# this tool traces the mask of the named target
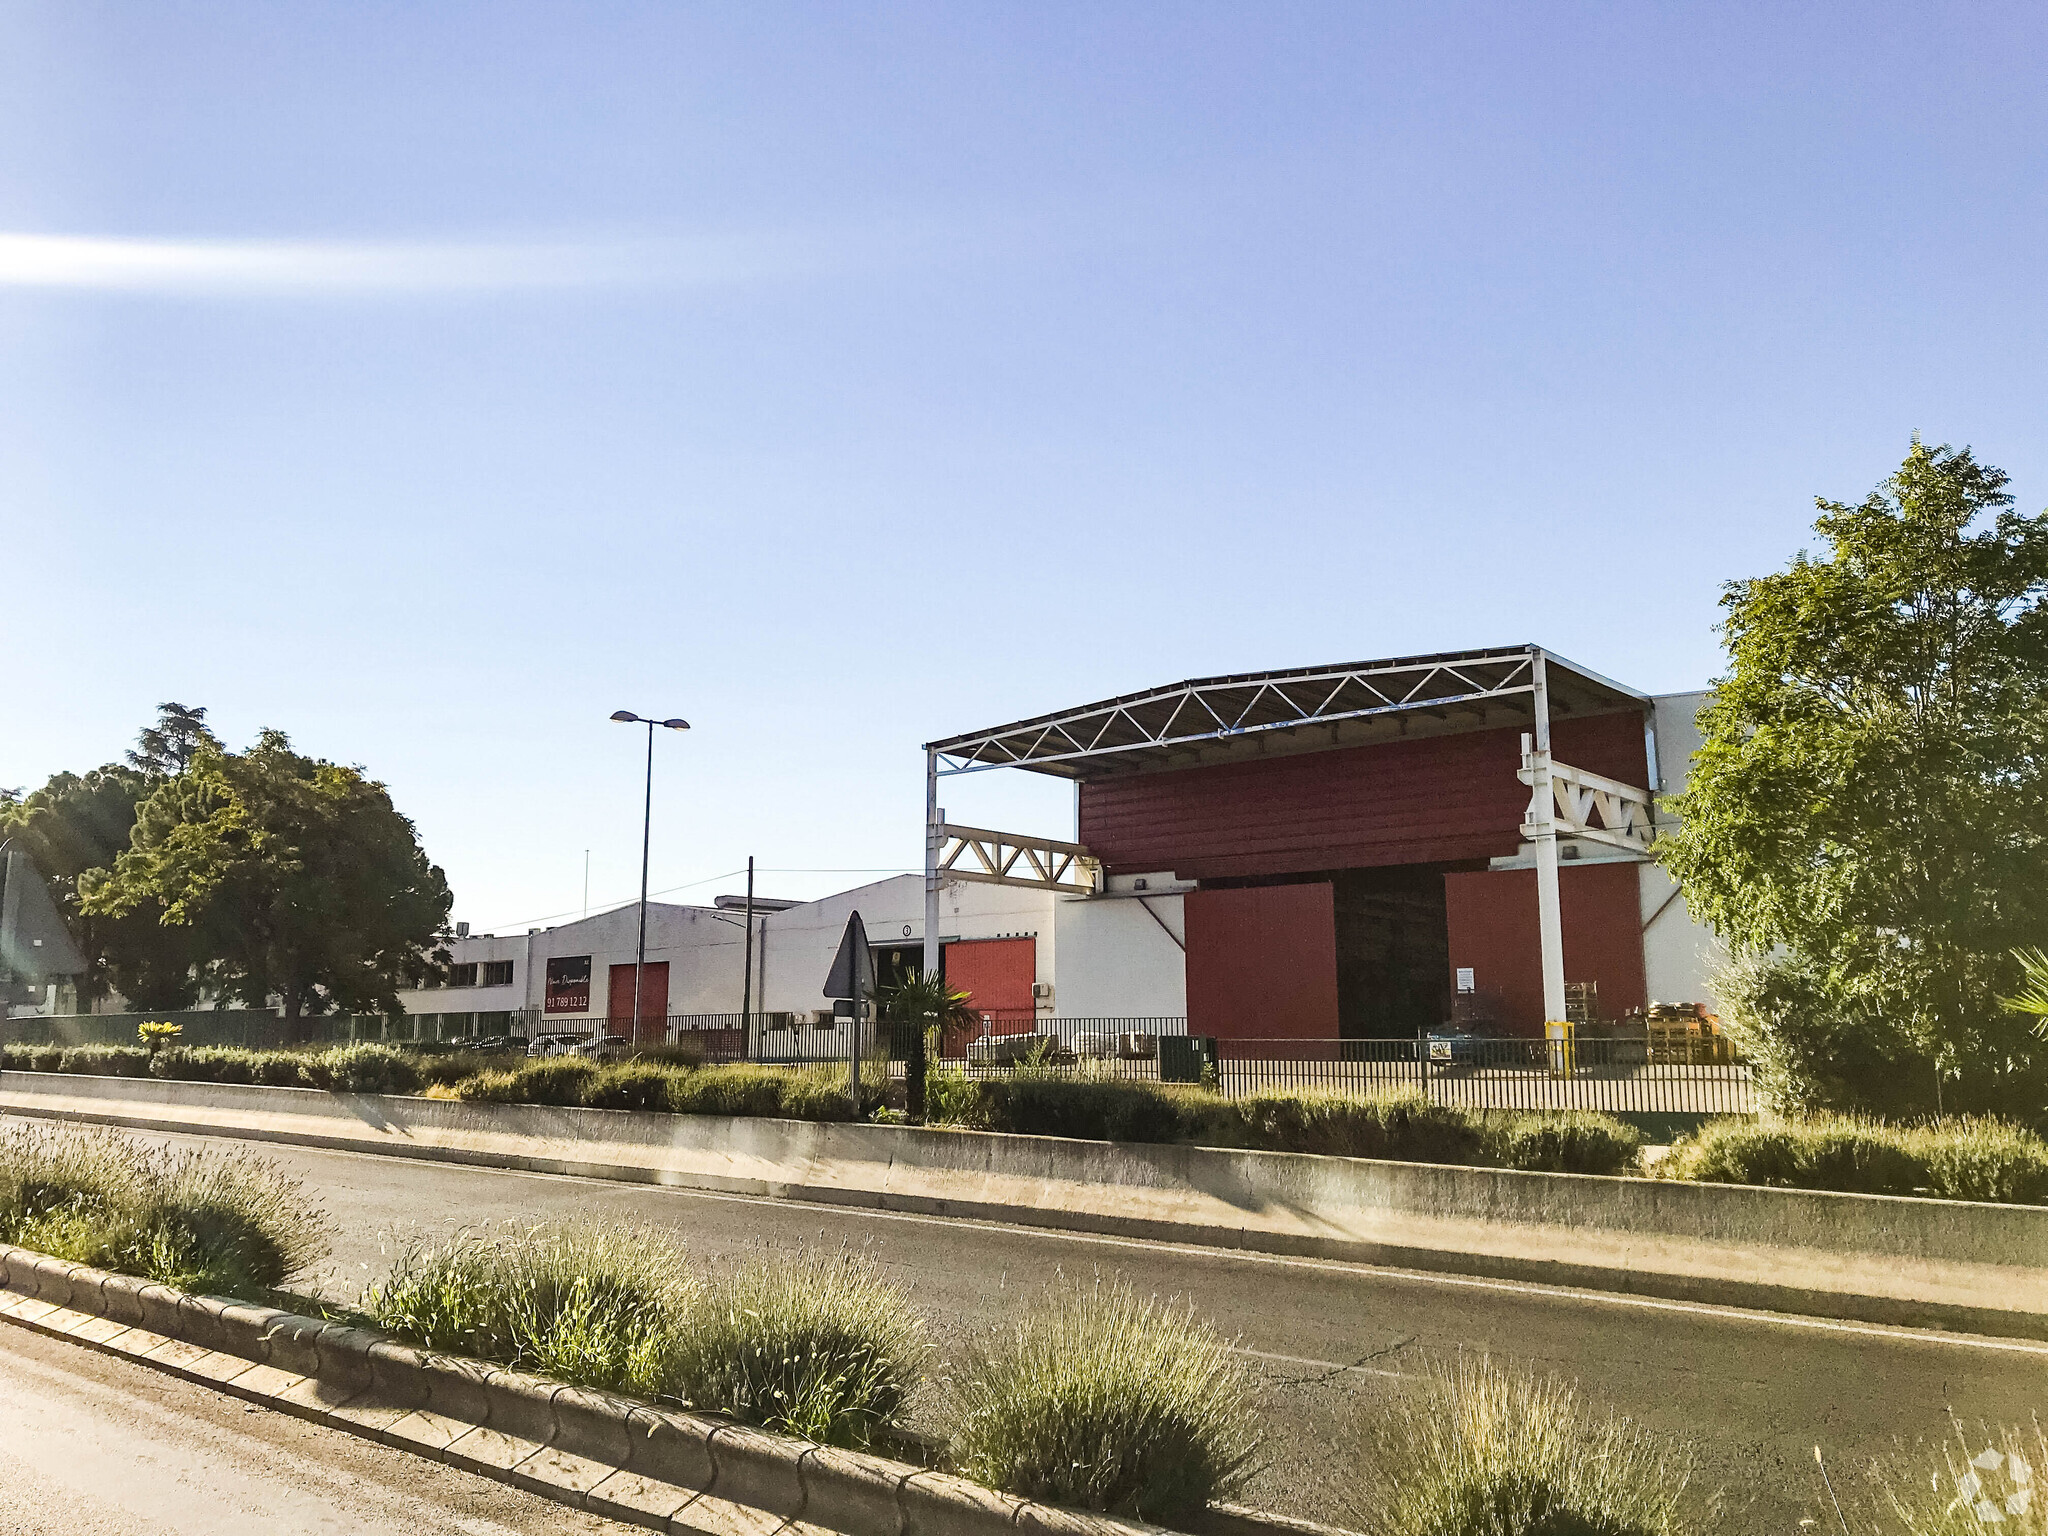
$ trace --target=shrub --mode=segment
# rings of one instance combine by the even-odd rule
[[[1431,1372],[1416,1393],[1358,1426],[1354,1448],[1359,1482],[1352,1492],[1360,1527],[1388,1536],[1676,1536],[1687,1529],[1678,1507],[1690,1470],[1683,1456],[1618,1416],[1594,1414],[1570,1386],[1504,1370],[1483,1358],[1466,1357]]]
[[[287,1087],[307,1086],[303,1080],[301,1060],[296,1053],[281,1051],[251,1052],[250,1066],[255,1082],[264,1086]]]
[[[364,1293],[363,1308],[379,1325],[425,1346],[529,1369],[580,1385],[653,1397],[667,1392],[678,1339],[695,1290],[682,1247],[672,1234],[613,1226],[573,1225],[500,1238],[465,1233],[446,1243],[418,1243],[403,1252],[385,1280]]]
[[[483,1071],[454,1085],[458,1097],[471,1101],[569,1106],[582,1104],[584,1089],[598,1073],[597,1065],[584,1057],[560,1056],[528,1062],[512,1069]]]
[[[1488,1147],[1493,1159],[1506,1167],[1527,1171],[1617,1175],[1638,1168],[1645,1137],[1641,1131],[1608,1115],[1587,1111],[1508,1113],[1487,1116]]]
[[[57,1069],[65,1073],[130,1077],[147,1076],[151,1053],[144,1047],[100,1044],[69,1047],[62,1051]]]
[[[670,1379],[676,1394],[695,1407],[724,1412],[744,1422],[829,1444],[861,1447],[895,1428],[925,1358],[920,1326],[902,1290],[882,1280],[872,1260],[853,1252],[764,1255],[744,1264],[700,1298],[680,1342]]]
[[[1139,1298],[1127,1283],[1097,1281],[1051,1293],[1026,1313],[1011,1337],[995,1348],[971,1353],[956,1380],[953,1458],[962,1475],[1017,1495],[1164,1523],[1179,1521],[1240,1485],[1250,1474],[1258,1439],[1250,1389],[1227,1344],[1184,1304]]]
[[[705,1053],[704,1043],[684,1031],[677,1040],[663,1044],[635,1047],[630,1055],[633,1061],[676,1067],[695,1067],[703,1064]]]
[[[193,1290],[257,1297],[317,1263],[327,1250],[325,1215],[310,1206],[298,1181],[244,1152],[145,1147],[109,1131],[86,1134],[37,1130],[0,1135],[0,1238],[77,1262]]]
[[[511,1070],[524,1065],[527,1059],[522,1051],[483,1053],[465,1051],[457,1054],[414,1057],[413,1062],[423,1087],[436,1085],[451,1086],[484,1070]]]
[[[1882,1467],[1876,1470],[1891,1509],[1908,1536],[1977,1536],[2002,1525],[2015,1536],[2048,1536],[2048,1499],[2038,1480],[2048,1464],[2048,1437],[2037,1420],[2027,1429],[2010,1426],[1986,1435],[1985,1449],[1973,1454],[1959,1426],[1956,1445],[1946,1446],[1931,1477],[1887,1478]]]
[[[797,1068],[737,1063],[702,1068],[675,1076],[672,1082],[671,1108],[678,1113],[763,1116],[820,1121],[842,1121],[852,1118],[851,1102],[846,1091],[846,1070],[829,1067]]]
[[[619,1110],[668,1111],[672,1106],[671,1088],[679,1074],[673,1069],[642,1062],[627,1062],[604,1067],[584,1086],[583,1103],[590,1107]]]
[[[2048,1143],[2025,1129],[1995,1120],[1966,1119],[1921,1126],[1897,1126],[1849,1117],[1818,1117],[1769,1124],[1731,1120],[1709,1122],[1699,1133],[1676,1142],[1656,1170],[1659,1177],[1682,1180],[2025,1203],[2048,1203]]]
[[[1992,1119],[1968,1119],[1910,1132],[1909,1143],[1917,1148],[1924,1163],[1931,1191],[1946,1198],[2005,1203],[2048,1203],[2048,1140],[2020,1126]]]
[[[422,1084],[415,1060],[393,1047],[378,1043],[363,1042],[329,1049],[304,1058],[300,1066],[305,1085],[340,1092],[389,1093],[414,1093]]]
[[[1118,1141],[1155,1143],[1184,1140],[1216,1101],[1200,1089],[1107,1079],[1069,1079],[1021,1071],[1015,1075],[974,1080],[942,1073],[928,1080],[927,1113],[932,1119],[982,1130]]]
[[[50,1072],[56,1072],[60,1070],[64,1047],[51,1045],[33,1047],[30,1053],[31,1070]]]
[[[1472,1114],[1454,1107],[1430,1104],[1415,1090],[1358,1096],[1331,1093],[1267,1091],[1232,1102],[1235,1142],[1262,1149],[1455,1164],[1482,1161],[1488,1148],[1483,1126]]]

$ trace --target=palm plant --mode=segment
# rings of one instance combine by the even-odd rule
[[[971,1027],[979,1021],[968,992],[952,988],[938,970],[910,971],[901,980],[878,991],[877,1000],[894,1042],[905,1057],[908,1110],[912,1117],[922,1118],[925,1112],[925,1079],[928,1056],[933,1053],[934,1039],[950,1027]]]
[[[2006,1007],[2016,1012],[2033,1015],[2037,1020],[2036,1031],[2048,1036],[2048,952],[2037,948],[2014,951],[2014,958],[2022,969],[2026,985],[2017,995],[2003,1000]]]

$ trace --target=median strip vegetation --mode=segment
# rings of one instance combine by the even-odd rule
[[[352,1315],[422,1347],[747,1423],[813,1441],[909,1456],[1020,1497],[1176,1525],[1243,1487],[1254,1469],[1262,1432],[1255,1391],[1237,1351],[1182,1299],[1160,1300],[1114,1277],[1052,1286],[1007,1327],[942,1372],[909,1296],[861,1252],[763,1251],[722,1270],[693,1263],[677,1235],[664,1229],[581,1223],[421,1241],[405,1248]],[[1699,1528],[1687,1451],[1583,1400],[1572,1385],[1465,1355],[1428,1365],[1354,1419],[1334,1470],[1360,1529],[1393,1536],[1682,1536]],[[193,1292],[270,1302],[327,1254],[328,1223],[295,1180],[248,1153],[160,1149],[113,1132],[36,1129],[0,1131],[0,1241]],[[2034,1479],[2048,1473],[2048,1446],[2036,1429],[1988,1431],[1966,1444],[1961,1428],[1932,1475],[1891,1464],[1871,1468],[1872,1524],[1923,1536],[1982,1528],[2044,1531]],[[913,1436],[905,1426],[914,1400],[946,1417],[944,1445]]]
[[[1055,1289],[1028,1310],[1009,1336],[970,1355],[954,1383],[953,1461],[964,1476],[1016,1495],[1162,1523],[1184,1519],[1239,1488],[1249,1478],[1260,1437],[1250,1385],[1228,1342],[1194,1314],[1191,1303],[1139,1296],[1126,1282],[1096,1279],[1092,1285]]]
[[[2048,1143],[2033,1132],[2007,1122],[1988,1119],[1958,1119],[1923,1125],[1897,1125],[1856,1117],[1822,1116],[1804,1120],[1764,1123],[1733,1121],[1711,1122],[1698,1133],[1675,1143],[1654,1171],[1660,1177],[1691,1181],[1786,1187],[1866,1194],[1915,1195],[1961,1200],[2036,1204],[2048,1202]]]
[[[328,1222],[309,1202],[300,1183],[270,1163],[243,1152],[150,1147],[114,1134],[25,1129],[0,1132],[0,1240],[94,1268],[155,1280],[187,1291],[250,1298],[267,1294],[321,1262],[328,1250]]]
[[[925,1363],[920,1324],[901,1288],[886,1283],[864,1254],[805,1251],[757,1255],[719,1278],[698,1274],[673,1234],[592,1223],[498,1235],[467,1233],[443,1243],[423,1242],[403,1250],[386,1278],[366,1291],[361,1310],[376,1324],[421,1345],[524,1369],[570,1382],[729,1415],[739,1421],[825,1443],[859,1448],[890,1441]]]
[[[935,1064],[927,1074],[927,1124],[942,1127],[1137,1143],[1172,1143],[1595,1175],[1638,1173],[1645,1137],[1620,1119],[1593,1111],[1481,1110],[1430,1102],[1413,1089],[1366,1094],[1270,1089],[1231,1099],[1202,1086],[1082,1076],[1027,1065],[1008,1075],[972,1076],[955,1065]],[[689,1052],[653,1051],[610,1065],[575,1056],[425,1054],[375,1042],[310,1051],[256,1051],[225,1047],[7,1046],[0,1056],[6,1069],[428,1096],[474,1102],[827,1121],[853,1118],[842,1065],[693,1064]],[[1838,1115],[1764,1122],[1730,1116],[1678,1141],[1653,1170],[1657,1178],[2012,1203],[2048,1203],[2048,1141],[2022,1125],[1991,1119],[1955,1119],[1910,1126]]]
[[[932,1122],[983,1130],[1132,1142],[1175,1143],[1588,1174],[1621,1174],[1636,1169],[1644,1139],[1639,1131],[1610,1116],[1582,1111],[1488,1111],[1431,1103],[1415,1090],[1353,1095],[1307,1090],[1267,1090],[1231,1100],[1204,1088],[1112,1079],[1079,1080],[1028,1071],[1005,1077],[971,1078],[954,1068],[932,1072],[926,1101]]]
[[[1691,1469],[1683,1452],[1618,1416],[1597,1412],[1567,1384],[1504,1368],[1486,1358],[1466,1356],[1431,1369],[1417,1389],[1357,1421],[1351,1434],[1352,1511],[1360,1528],[1387,1536],[1682,1536],[1692,1529],[1681,1509]]]

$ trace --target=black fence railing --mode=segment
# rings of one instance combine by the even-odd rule
[[[997,1076],[1027,1070],[1073,1077],[1208,1083],[1227,1096],[1239,1097],[1265,1090],[1300,1090],[1353,1094],[1413,1090],[1432,1102],[1478,1109],[1584,1109],[1626,1114],[1671,1115],[1753,1114],[1751,1070],[1715,1038],[1660,1046],[1640,1037],[1571,1041],[1458,1037],[1330,1040],[1204,1038],[1183,1036],[1119,1037],[1116,1049],[1085,1051],[1049,1033],[990,1037],[970,1042],[964,1058],[944,1063],[971,1076]]]

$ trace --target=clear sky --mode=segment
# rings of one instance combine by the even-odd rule
[[[2008,468],[2024,507],[2048,503],[2048,7],[2011,5],[724,4],[0,3],[0,625],[7,680],[0,786],[116,758],[163,699],[202,704],[233,746],[266,725],[387,781],[479,929],[551,919],[605,903],[637,889],[642,743],[610,710],[685,715],[695,729],[657,741],[653,886],[701,899],[754,853],[768,894],[816,894],[919,859],[923,740],[1187,676],[1533,640],[1648,691],[1694,688],[1714,674],[1719,583],[1779,566],[1809,539],[1813,495],[1862,496],[1922,432]],[[1064,785],[998,772],[950,782],[955,819],[1060,834],[1071,824]]]

